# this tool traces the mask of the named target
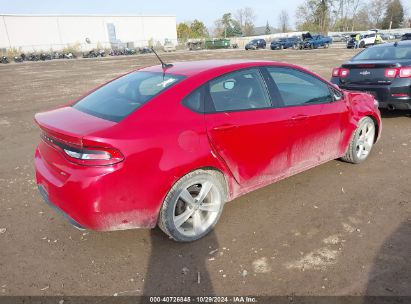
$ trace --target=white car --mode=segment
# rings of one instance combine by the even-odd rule
[[[360,38],[359,45],[360,48],[364,48],[375,44],[377,32],[375,31],[369,31],[367,32],[362,34]]]
[[[176,47],[173,43],[169,42],[167,43],[165,43],[163,47],[163,48],[165,52],[169,52],[176,51]]]

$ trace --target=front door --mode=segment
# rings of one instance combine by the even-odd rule
[[[271,67],[266,69],[274,81],[282,98],[283,105],[283,110],[290,116],[291,122],[291,146],[290,161],[293,172],[297,172],[314,166],[325,161],[338,157],[340,152],[340,145],[342,138],[342,128],[343,122],[347,119],[348,111],[345,103],[342,99],[336,100],[331,88],[322,80],[310,74],[295,69],[282,67]]]

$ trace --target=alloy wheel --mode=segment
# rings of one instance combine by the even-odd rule
[[[180,193],[177,199],[173,216],[173,221],[176,228],[183,235],[190,237],[196,236],[201,234],[214,224],[221,208],[223,200],[216,186],[210,180],[201,180],[184,188]]]
[[[366,158],[370,152],[372,148],[373,142],[374,144],[375,131],[375,127],[373,123],[371,122],[367,122],[361,127],[356,144],[356,154],[358,158],[358,159],[362,160]]]

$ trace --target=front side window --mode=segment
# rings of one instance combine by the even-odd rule
[[[284,106],[290,106],[305,105],[323,103],[327,103],[333,101],[333,98],[330,92],[328,85],[319,79],[306,73],[290,68],[272,67],[274,68],[268,68],[269,73],[278,88],[280,94],[284,103]]]
[[[112,121],[118,122],[149,101],[157,95],[183,79],[184,76],[151,72],[137,71],[126,75],[115,80],[107,84],[86,96],[73,105],[74,108],[91,115]]]
[[[242,71],[234,72],[210,81],[209,86],[209,92],[214,109],[218,112],[266,108],[271,106],[270,99],[263,79],[258,69],[248,69]]]

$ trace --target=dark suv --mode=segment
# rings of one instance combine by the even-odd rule
[[[290,48],[297,49],[299,44],[301,40],[297,37],[290,37],[288,38],[282,38],[275,40],[272,41],[270,46],[271,50],[281,49],[285,49]]]
[[[266,47],[266,41],[263,39],[254,39],[245,45],[245,50],[252,50],[261,49],[259,48],[265,49]]]
[[[402,41],[407,40],[411,40],[411,33],[404,33],[406,34],[402,35],[401,39]]]

